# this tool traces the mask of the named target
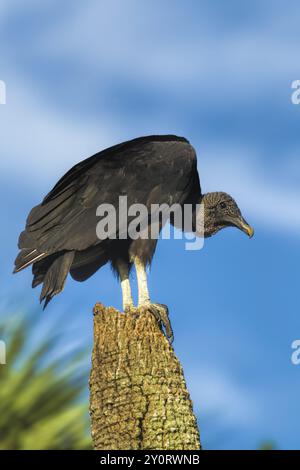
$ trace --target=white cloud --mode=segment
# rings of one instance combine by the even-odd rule
[[[236,26],[229,31],[217,31],[216,20],[207,9],[196,10],[195,15],[184,4],[176,3],[171,9],[169,4],[163,5],[159,2],[153,2],[149,5],[134,0],[128,1],[104,0],[100,5],[98,1],[92,0],[86,8],[74,10],[67,22],[56,26],[36,43],[34,51],[57,57],[73,57],[86,69],[105,71],[143,83],[147,86],[163,88],[166,93],[185,92],[185,97],[206,94],[208,90],[215,91],[216,100],[221,101],[225,90],[234,96],[243,95],[245,99],[250,99],[253,94],[265,93],[283,79],[294,80],[298,69],[295,59],[298,53],[298,45],[290,33],[291,29],[289,21],[294,14],[272,8],[265,21],[244,29]]]
[[[300,201],[299,178],[300,171],[299,158],[296,162],[295,158],[285,158],[278,166],[277,171],[270,167],[264,168],[255,148],[251,149],[244,147],[235,147],[227,144],[216,146],[207,142],[204,149],[203,145],[196,146],[198,157],[198,168],[203,192],[216,191],[225,191],[232,195],[236,200],[246,218],[255,228],[258,223],[265,228],[277,230],[291,236],[298,236],[300,232],[300,217],[299,213]]]
[[[231,194],[237,201],[243,212],[254,226],[257,221],[269,228],[276,228],[289,234],[294,235],[300,233],[300,218],[299,214],[300,200],[299,184],[291,184],[292,177],[295,170],[295,161],[292,165],[289,160],[282,162],[280,170],[276,171],[269,167],[267,172],[253,149],[239,148],[212,145],[207,147],[199,159],[199,171],[203,184],[203,189],[207,191],[222,190]],[[285,173],[285,178],[282,178],[282,173]]]
[[[247,426],[257,423],[260,418],[259,404],[255,402],[254,395],[252,397],[247,390],[239,384],[236,383],[220,370],[215,370],[210,367],[208,368],[202,368],[188,372],[188,386],[194,405],[195,412],[201,411],[204,415],[213,415],[217,416],[219,422],[224,421],[227,426],[236,424]]]
[[[116,136],[121,134],[116,121],[107,113],[96,120],[84,120],[73,117],[67,116],[51,107],[49,103],[44,103],[26,81],[17,80],[12,72],[6,79],[7,93],[7,104],[1,107],[2,128],[0,170],[11,178],[22,178],[23,182],[29,181],[33,185],[44,184],[55,176],[60,177],[62,172],[68,169],[72,165],[105,147],[116,143]]]

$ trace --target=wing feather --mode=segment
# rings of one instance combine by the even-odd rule
[[[148,206],[152,203],[182,203],[186,200],[200,198],[201,190],[196,165],[196,155],[190,144],[184,138],[161,138],[151,136],[147,138],[141,138],[115,146],[99,153],[76,165],[62,177],[44,199],[41,204],[32,209],[28,217],[25,230],[19,237],[19,248],[23,250],[36,249],[36,256],[50,255],[62,251],[76,251],[85,250],[100,243],[96,233],[96,226],[100,219],[96,215],[96,208],[101,204],[108,203],[118,207],[119,195],[128,195],[128,204],[141,203]],[[123,228],[117,224],[115,236]],[[35,262],[41,258],[34,258]]]

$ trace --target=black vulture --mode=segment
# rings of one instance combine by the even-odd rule
[[[130,269],[134,263],[137,273],[138,287],[138,306],[153,306],[153,313],[160,309],[160,304],[151,304],[147,286],[146,265],[151,262],[157,243],[157,238],[131,238],[118,236],[128,228],[118,220],[113,234],[107,238],[99,239],[96,229],[99,218],[96,212],[99,205],[108,204],[118,208],[119,196],[126,196],[128,206],[138,203],[150,208],[153,204],[176,204],[182,207],[187,204],[204,207],[204,237],[208,237],[229,226],[236,226],[251,237],[254,231],[244,220],[234,198],[223,192],[202,194],[197,169],[195,151],[187,139],[173,135],[154,135],[134,139],[108,148],[77,164],[62,177],[41,203],[32,209],[27,219],[25,230],[21,233],[18,244],[20,251],[16,259],[14,273],[32,265],[33,278],[32,287],[43,284],[40,299],[46,306],[53,296],[61,292],[64,286],[68,273],[77,281],[85,281],[109,261],[120,278],[123,296],[123,306],[124,310],[133,308],[129,275]]]

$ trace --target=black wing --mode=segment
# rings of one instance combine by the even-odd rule
[[[196,157],[194,149],[185,139],[174,136],[152,136],[140,138],[114,146],[99,153],[76,165],[60,179],[41,204],[33,208],[28,217],[25,230],[20,236],[19,243],[20,253],[16,260],[16,272],[37,261],[59,252],[80,251],[101,243],[96,234],[96,226],[100,219],[95,214],[98,206],[105,203],[118,207],[119,195],[127,195],[128,205],[135,203],[145,204],[148,208],[152,204],[171,204],[198,201],[201,195],[199,179],[196,167]],[[125,227],[116,225],[116,234]]]

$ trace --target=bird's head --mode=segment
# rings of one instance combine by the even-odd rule
[[[201,202],[204,204],[204,236],[209,237],[213,235],[223,228],[230,227],[235,227],[241,230],[251,238],[253,236],[254,232],[253,228],[245,221],[237,204],[231,196],[223,192],[212,192],[204,195]]]

